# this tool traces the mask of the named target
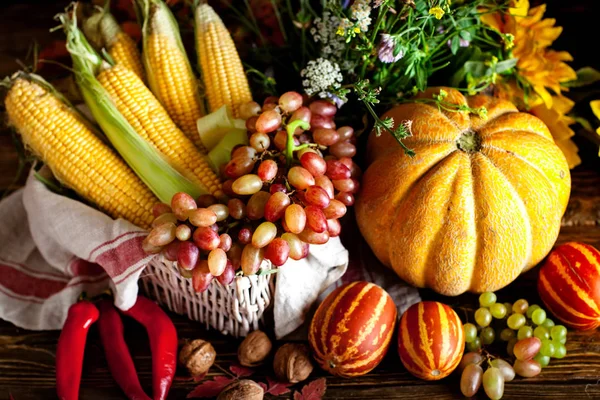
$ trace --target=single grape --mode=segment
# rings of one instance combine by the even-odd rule
[[[567,336],[567,330],[565,326],[561,325],[557,325],[552,327],[550,331],[551,337],[554,340],[558,340]]]
[[[552,329],[551,328],[556,325],[555,324],[553,320],[548,318],[547,317],[541,325],[542,326],[548,329]]]
[[[327,100],[314,100],[309,106],[309,108],[313,114],[320,115],[326,117],[332,117],[337,113],[337,108],[334,104]]]
[[[492,319],[492,316],[488,308],[480,308],[475,311],[474,317],[477,324],[482,327],[485,327],[489,325]]]
[[[564,345],[565,343],[566,345],[567,337],[563,337],[565,338],[562,338],[558,340],[559,342],[560,343]]]
[[[251,196],[246,206],[246,211],[247,217],[251,220],[259,220],[263,218],[265,214],[266,205],[272,195],[270,193],[263,191],[259,191]]]
[[[477,328],[474,324],[470,323],[467,323],[463,325],[463,330],[465,338],[465,342],[468,343],[472,342],[476,337],[477,339]]]
[[[214,204],[210,206],[209,205],[208,210],[210,210],[215,214],[217,218],[217,222],[220,222],[226,219],[229,215],[229,209],[226,205],[222,204]]]
[[[268,221],[263,222],[257,227],[252,236],[252,245],[257,248],[262,248],[266,246],[276,237],[277,233],[277,229],[276,225]]]
[[[242,252],[241,259],[240,261],[243,274],[246,275],[251,275],[256,273],[259,269],[264,257],[264,249],[255,247],[251,244],[246,244]]]
[[[256,116],[261,112],[261,106],[256,102],[252,101],[250,102],[244,103],[240,105],[239,110],[239,117],[242,119],[246,120],[251,117]]]
[[[481,339],[478,337],[477,337],[471,342],[466,344],[467,349],[471,352],[476,352],[480,350],[482,345]]]
[[[303,100],[302,95],[294,91],[290,91],[283,94],[279,97],[279,106],[283,111],[287,113],[294,112],[302,106]],[[241,107],[240,112],[241,114]]]
[[[503,303],[495,303],[491,305],[490,310],[491,313],[493,317],[497,319],[501,319],[505,317],[507,313],[507,310]]]
[[[274,265],[278,267],[283,265],[287,261],[290,252],[290,248],[286,240],[279,238],[274,238],[267,246],[265,252],[265,258],[271,261]]]
[[[226,252],[230,250],[232,245],[232,239],[230,235],[226,233],[224,233],[219,236],[220,238],[220,243],[218,248],[222,249]]]
[[[313,205],[321,209],[323,209],[329,206],[331,200],[329,195],[326,190],[317,185],[313,185],[308,188],[305,193],[305,199],[308,204]]]
[[[539,353],[547,357],[551,357],[554,355],[555,351],[555,347],[553,343],[548,339],[543,339]]]
[[[326,163],[327,164],[326,175],[332,180],[338,180],[347,179],[351,178],[351,172],[349,168],[338,160],[327,160]]]
[[[525,314],[529,306],[528,301],[524,299],[520,299],[513,303],[512,308],[513,312],[516,313]]]
[[[561,359],[565,357],[567,353],[566,347],[561,343],[555,343],[555,351],[553,356],[554,358]]]
[[[309,247],[308,243],[303,242],[298,236],[292,233],[286,232],[280,237],[288,243],[289,249],[289,257],[295,260],[299,260],[305,258],[308,254]]]
[[[461,375],[460,387],[462,394],[467,397],[471,397],[475,395],[479,389],[481,385],[483,374],[483,370],[480,365],[474,364],[470,364],[465,367]]]
[[[287,133],[285,130],[278,130],[274,136],[273,141],[275,147],[281,151],[285,150],[287,146],[287,142],[288,138]],[[295,143],[295,145],[299,145],[299,141],[298,143]]]
[[[248,174],[238,178],[233,182],[232,189],[236,194],[241,195],[251,195],[260,191],[262,188],[263,183],[259,176],[254,174]]]
[[[313,113],[312,117],[311,115],[310,125],[312,129],[324,128],[331,129],[336,129],[336,126],[334,122],[331,118],[322,116],[321,115],[317,115]]]
[[[191,228],[187,225],[178,225],[176,229],[175,234],[176,238],[181,241],[186,241],[190,239],[191,237],[192,232]]]
[[[320,187],[324,189],[332,200],[334,197],[334,188],[333,184],[327,176],[324,175],[315,177],[315,185]]]
[[[505,382],[509,382],[513,380],[515,376],[515,374],[514,370],[510,364],[506,361],[502,359],[496,358],[491,361],[491,365],[494,367],[498,368],[501,372],[505,381]]]
[[[287,178],[290,184],[295,188],[299,190],[304,190],[311,186],[315,184],[315,180],[313,176],[309,171],[302,167],[298,166],[293,166],[288,172]]]
[[[338,142],[339,138],[339,134],[335,130],[331,129],[326,129],[320,128],[322,129],[315,129],[313,133],[313,138],[316,143],[322,146],[330,146]]]
[[[526,312],[526,316],[531,319],[532,315],[534,311],[540,308],[540,306],[536,304],[534,304],[529,306]]]
[[[281,126],[282,120],[281,114],[274,110],[268,110],[259,115],[256,121],[255,125],[255,129],[259,132],[267,133],[274,131]]]
[[[479,303],[481,307],[490,307],[497,302],[497,297],[495,293],[491,292],[484,292],[486,293],[482,293],[479,297]]]
[[[533,323],[537,325],[542,325],[543,323],[546,319],[546,313],[543,309],[539,308],[532,313],[532,317],[531,318]]]
[[[326,173],[327,167],[326,161],[320,156],[318,154],[311,152],[304,152],[300,157],[300,161],[301,165],[311,173],[315,178],[323,175]]]
[[[502,303],[504,304],[507,310],[507,315],[510,315],[512,312],[512,304],[507,302]]]
[[[231,217],[237,220],[239,220],[245,217],[246,215],[246,206],[242,200],[235,198],[228,200],[228,203],[229,213]]]
[[[177,254],[177,258],[178,266],[186,270],[192,270],[196,265],[198,261],[200,253],[199,248],[193,243],[188,241],[184,241],[179,244]]]
[[[544,355],[540,352],[533,357],[533,360],[539,363],[542,368],[543,368],[549,365],[550,361],[550,357]]]
[[[177,261],[178,251],[180,246],[182,242],[178,240],[175,240],[167,245],[162,252],[166,259],[170,261]]]
[[[279,109],[277,104],[275,103],[265,103],[262,107],[262,112],[268,111],[271,110],[275,110],[279,112],[280,112],[280,109]]]
[[[237,158],[241,158],[252,159],[256,156],[257,152],[253,147],[249,146],[241,146],[232,151],[231,155],[231,159]]]
[[[336,195],[335,194],[335,199],[341,201],[344,205],[348,206],[352,206],[353,205],[355,201],[354,197],[351,193],[341,192]]]
[[[510,340],[515,338],[516,336],[516,332],[513,330],[509,328],[506,328],[502,330],[500,334],[500,339],[503,341],[510,341]]]
[[[517,333],[517,338],[520,340],[529,338],[533,336],[533,331],[532,327],[528,326],[524,326],[520,327]]]
[[[186,193],[178,192],[172,197],[171,202],[171,206],[172,210],[175,215],[179,220],[184,221],[188,218],[188,212],[192,210],[197,208],[197,204],[193,197]]]
[[[222,187],[223,192],[228,196],[233,197],[238,196],[233,190],[232,188],[234,180],[235,179],[228,179],[223,182]]]
[[[277,96],[267,96],[263,102],[263,105],[272,104],[277,104],[279,99]]]
[[[327,219],[336,219],[340,218],[346,214],[347,210],[346,206],[340,201],[335,199],[332,199],[327,207],[323,209],[323,211]]]
[[[341,192],[355,193],[357,191],[358,187],[358,183],[355,179],[349,178],[347,179],[337,180],[333,180],[332,182],[334,186],[335,189]]]
[[[538,353],[541,347],[542,343],[540,339],[536,337],[533,337],[525,339],[519,340],[514,346],[513,350],[515,357],[519,360],[527,360],[531,359],[534,355]]]
[[[494,329],[488,326],[488,327],[483,328],[480,334],[480,337],[483,343],[483,344],[488,345],[493,343],[495,338],[495,333]]]
[[[239,230],[238,235],[238,241],[242,244],[246,244],[250,243],[252,236],[252,231],[249,227],[244,227]]]
[[[162,203],[157,203],[153,206],[152,211],[154,218],[156,218],[163,214],[168,213],[172,213],[172,209],[171,208],[168,204]]]
[[[541,339],[539,340],[545,339],[549,339],[550,335],[548,329],[542,326],[539,326],[535,328],[533,333],[535,337]]]
[[[255,160],[250,158],[242,157],[237,157],[231,159],[225,166],[223,172],[225,176],[229,178],[236,179],[250,173],[253,169],[255,165]]]
[[[458,371],[461,372],[465,369],[467,365],[472,364],[481,364],[484,360],[485,358],[481,353],[477,352],[469,352],[464,354],[457,368]]]
[[[265,205],[264,216],[267,221],[274,222],[282,218],[291,201],[288,195],[282,192],[276,192],[269,198]]]
[[[507,348],[507,352],[511,357],[514,356],[514,348],[518,340],[517,338],[513,338],[508,341]]]
[[[151,225],[153,228],[161,225],[167,223],[171,223],[176,224],[178,220],[174,213],[164,213],[154,219]]]
[[[212,210],[207,208],[200,208],[189,211],[188,214],[189,220],[192,225],[198,227],[208,227],[212,225],[217,222],[217,217],[216,213]]]
[[[306,206],[304,209],[306,216],[306,222],[308,227],[313,231],[317,233],[324,233],[327,229],[327,220],[323,212],[320,208],[313,205]]]
[[[221,275],[217,277],[217,280],[224,286],[228,286],[235,278],[235,270],[231,261],[229,260],[228,259],[227,264],[225,269]]]
[[[258,119],[258,116],[252,116],[246,120],[245,125],[246,128],[249,133],[253,133],[257,131],[256,128],[256,123]]]
[[[288,124],[294,121],[299,120],[309,123],[311,120],[312,113],[310,109],[308,107],[302,106],[293,112],[288,122]]]
[[[259,153],[263,152],[268,149],[271,143],[270,138],[266,133],[257,132],[252,134],[249,140],[249,144]]]
[[[216,277],[221,275],[224,271],[226,267],[227,263],[227,256],[225,251],[219,248],[212,250],[208,255],[208,266],[210,271],[212,275]]]
[[[514,363],[513,366],[515,373],[520,376],[526,378],[537,376],[541,371],[541,365],[537,361],[533,360],[527,360],[525,361],[517,359]]]
[[[327,230],[329,234],[329,237],[336,237],[340,235],[341,231],[341,225],[338,219],[327,219]]]
[[[493,367],[488,367],[483,376],[483,387],[486,394],[490,399],[494,400],[498,400],[502,398],[504,391],[504,380],[503,375],[499,368]]]
[[[343,126],[339,128],[338,127],[337,132],[338,132],[340,141],[345,141],[351,139],[354,135],[354,131],[352,127],[348,126]]]
[[[307,227],[298,235],[301,240],[307,243],[312,244],[324,244],[328,242],[329,238],[329,234],[327,230],[321,233],[318,233]]]
[[[339,158],[344,157],[350,157],[350,158],[355,156],[357,151],[356,146],[348,141],[342,141],[334,144],[329,147],[329,153]]]
[[[261,179],[264,182],[270,181],[274,179],[277,175],[278,169],[277,163],[273,160],[268,159],[261,162],[257,170],[257,174]]]
[[[216,232],[210,227],[198,227],[194,232],[192,237],[194,242],[201,250],[208,251],[215,249],[220,245],[220,238],[217,232]]]
[[[526,323],[526,318],[523,314],[517,313],[516,313],[509,316],[507,322],[508,327],[514,330],[518,330],[521,327]]]
[[[279,192],[287,193],[287,189],[285,185],[281,183],[272,183],[269,189],[269,193],[272,194]]]
[[[192,271],[192,285],[196,293],[200,293],[206,291],[212,282],[214,276],[210,272],[207,260],[200,260]]]
[[[292,204],[285,209],[285,222],[289,231],[295,234],[299,234],[305,229],[307,217],[304,209],[301,205],[297,204]]]

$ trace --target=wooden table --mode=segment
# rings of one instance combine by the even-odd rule
[[[8,399],[11,393],[15,400],[52,399],[56,397],[54,374],[55,349],[59,332],[36,332],[20,329],[5,321],[0,321],[0,400]],[[506,385],[504,399],[532,399],[540,397],[558,399],[600,399],[600,331],[583,333],[569,332],[567,346],[568,354],[563,360],[555,360],[536,378],[518,379]],[[328,376],[326,399],[447,399],[462,398],[456,377],[436,382],[426,382],[415,379],[404,369],[398,358],[394,344],[381,365],[368,375],[350,381]],[[47,35],[48,28],[54,25],[51,17],[63,7],[65,2],[46,3],[43,8],[35,8],[35,2],[30,0],[2,6],[0,20],[0,78],[16,69],[15,58],[23,57],[33,37],[43,46],[59,36]],[[573,171],[573,192],[559,241],[579,240],[600,247],[600,170],[595,159],[595,149],[588,148],[588,164]],[[86,350],[81,393],[81,399],[98,400],[123,399],[123,395],[110,376],[96,330],[92,329]],[[203,325],[172,314],[181,338],[202,338],[211,341],[218,354],[215,367],[211,369],[208,378],[222,374],[236,360],[236,351],[239,341],[205,329]],[[126,320],[126,337],[143,386],[149,394],[151,388],[151,356],[145,331],[135,323]],[[9,131],[0,129],[0,191],[13,184],[17,161]],[[522,277],[508,288],[499,292],[499,297],[504,301],[513,301],[522,296],[537,303],[534,270]],[[179,369],[169,399],[184,399],[196,384],[186,379],[185,371]],[[474,304],[477,297],[470,295],[444,299],[428,291],[421,291],[425,299],[440,299],[454,306],[468,306]],[[270,368],[258,369],[253,379],[263,380]],[[321,371],[315,370],[311,379],[326,375]],[[590,51],[580,51],[581,56],[591,58]],[[592,1],[582,0],[580,4],[589,5]]]

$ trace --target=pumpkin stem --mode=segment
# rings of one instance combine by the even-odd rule
[[[481,148],[481,139],[479,135],[473,131],[469,130],[461,134],[457,141],[457,146],[459,149],[468,153],[478,152]]]

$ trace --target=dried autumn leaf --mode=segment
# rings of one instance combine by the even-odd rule
[[[238,364],[232,364],[229,368],[229,369],[237,378],[241,378],[248,377],[254,374],[256,370],[249,368],[245,367]]]
[[[187,396],[187,398],[213,398],[217,397],[222,390],[236,379],[230,377],[224,376],[216,376],[211,380],[207,380],[199,385],[191,392]]]
[[[319,378],[307,384],[303,387],[301,392],[294,392],[294,400],[321,400],[325,393],[326,389],[326,378]]]
[[[268,387],[266,385],[262,384],[265,394],[270,394],[276,396],[282,395],[290,392],[289,386],[293,383],[285,382],[281,382],[274,379],[270,377],[267,377]]]

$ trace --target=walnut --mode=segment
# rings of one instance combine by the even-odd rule
[[[269,355],[272,348],[272,343],[266,334],[259,330],[257,330],[252,332],[243,340],[238,349],[238,359],[241,365],[248,367],[254,367],[262,364]]]
[[[300,382],[304,380],[309,376],[313,369],[312,363],[310,359],[308,347],[304,344],[288,343],[280,347],[275,354],[273,366],[275,374],[280,380],[292,383]]]
[[[225,387],[218,396],[216,400],[262,400],[264,396],[264,389],[252,380],[239,380],[232,383]]]
[[[212,345],[208,342],[201,339],[196,339],[185,343],[179,354],[179,362],[186,367],[192,376],[197,376],[206,373],[213,364],[216,357],[216,353]]]

